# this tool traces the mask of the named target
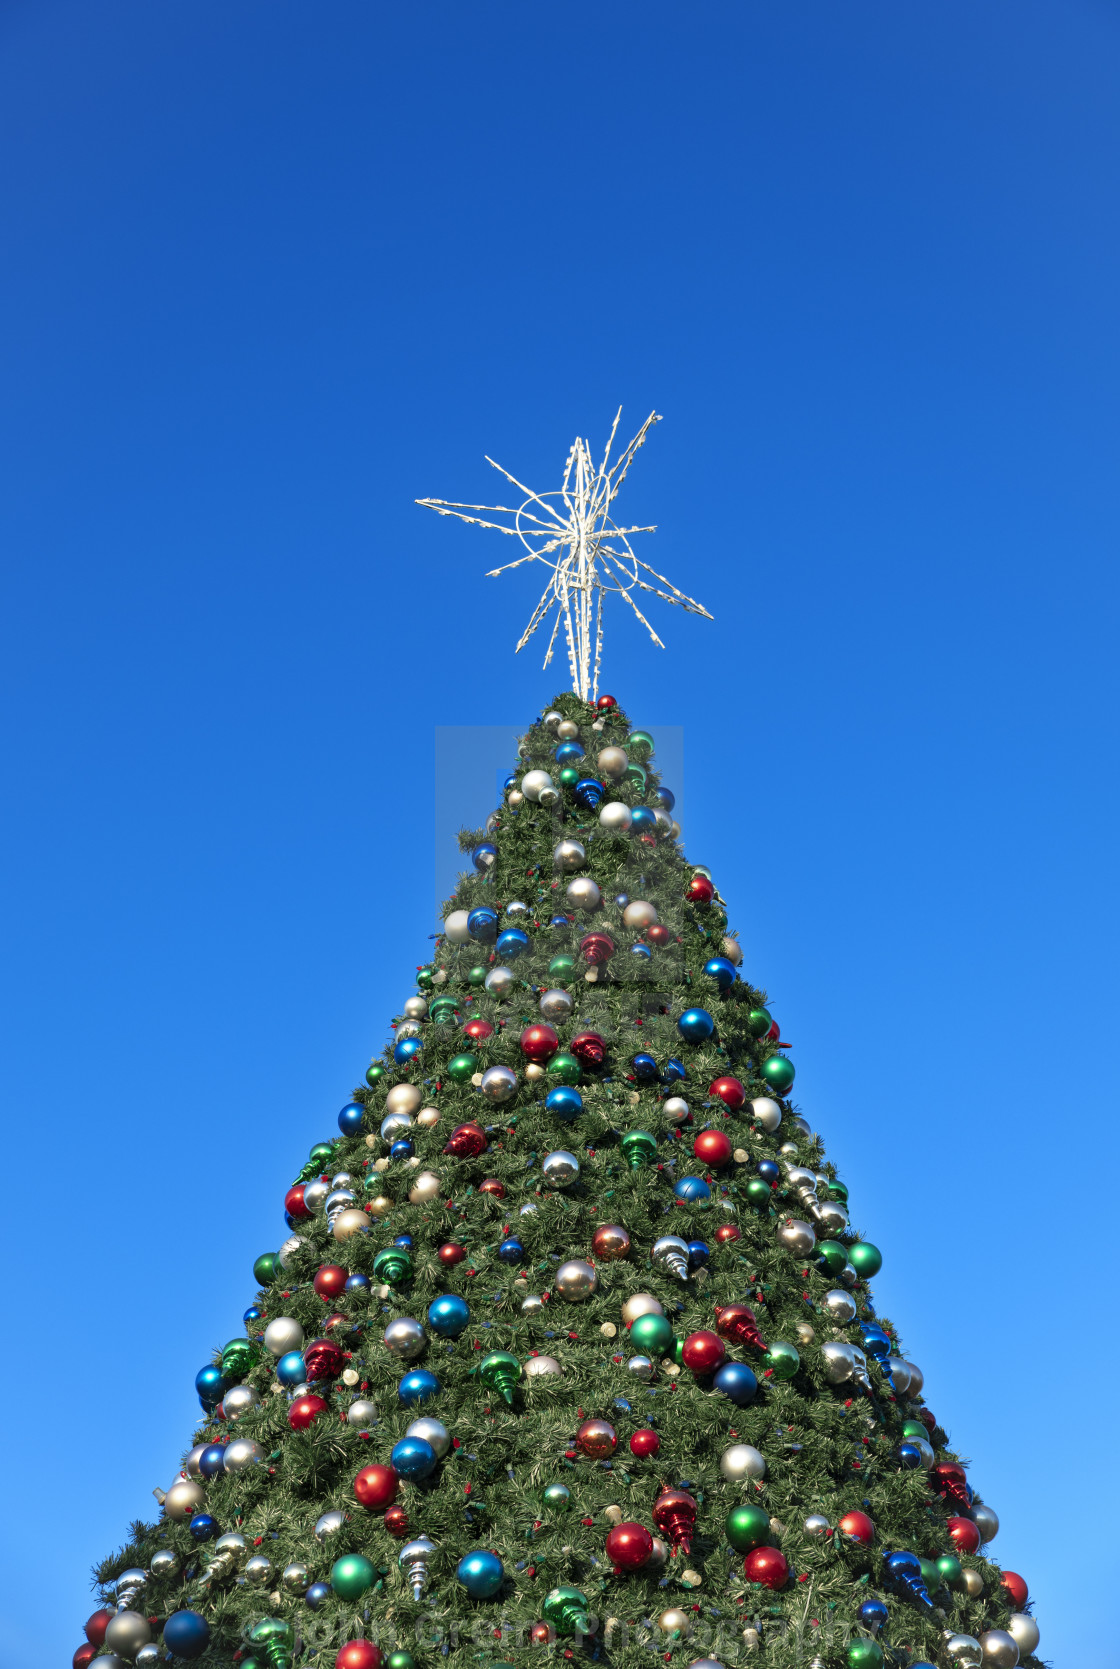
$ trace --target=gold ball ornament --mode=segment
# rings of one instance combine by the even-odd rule
[[[798,1343],[806,1345],[811,1344],[815,1338],[815,1329],[805,1321],[797,1324],[795,1329]]]
[[[556,1291],[569,1302],[580,1302],[591,1296],[598,1286],[598,1276],[592,1265],[581,1259],[571,1259],[560,1265],[556,1271],[554,1282]]]
[[[966,1567],[962,1572],[962,1583],[966,1594],[971,1598],[978,1598],[984,1593],[984,1586],[983,1579],[979,1571]]]
[[[666,1610],[658,1617],[658,1625],[662,1632],[673,1638],[681,1639],[691,1631],[691,1619],[688,1613],[678,1608],[673,1607]]]
[[[178,1479],[172,1485],[166,1495],[163,1505],[167,1517],[179,1522],[185,1521],[202,1506],[205,1500],[205,1491],[201,1485],[189,1479]]]
[[[440,1117],[439,1110],[430,1106],[421,1110],[416,1117],[416,1123],[423,1128],[431,1128],[438,1124]]]
[[[421,1090],[415,1085],[403,1083],[392,1087],[386,1097],[385,1107],[386,1113],[412,1115],[420,1108],[422,1100]]]
[[[408,1200],[414,1204],[430,1203],[439,1197],[441,1190],[440,1178],[433,1172],[425,1170],[417,1174],[409,1191]]]
[[[331,1231],[334,1238],[340,1242],[346,1241],[355,1235],[367,1232],[370,1227],[369,1218],[363,1210],[352,1208],[338,1213],[333,1222]]]
[[[665,1315],[663,1305],[651,1294],[642,1292],[634,1294],[623,1304],[621,1314],[623,1322],[628,1327],[642,1315],[651,1313]]]

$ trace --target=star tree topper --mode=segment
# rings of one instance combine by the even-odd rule
[[[634,457],[659,415],[652,412],[615,464],[608,467],[621,415],[619,408],[599,467],[593,463],[589,443],[578,436],[569,452],[560,490],[537,495],[489,457],[485,459],[527,497],[517,508],[461,504],[429,497],[415,502],[449,516],[520,539],[528,553],[488,573],[488,578],[535,560],[552,569],[550,579],[515,649],[518,653],[554,609],[555,617],[543,666],[549,666],[561,620],[564,626],[573,688],[587,702],[597,699],[603,636],[603,605],[608,590],[620,595],[647,630],[655,646],[665,646],[630,594],[636,588],[655,594],[668,603],[712,620],[710,612],[633,554],[628,536],[657,530],[653,527],[618,527],[610,511]],[[473,512],[512,518],[509,523],[487,520]],[[639,569],[660,584],[652,584],[641,576]]]

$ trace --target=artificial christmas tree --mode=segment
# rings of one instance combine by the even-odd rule
[[[881,1254],[850,1227],[847,1190],[789,1097],[795,1074],[765,995],[742,976],[743,955],[711,873],[686,862],[651,737],[597,690],[604,590],[641,587],[704,614],[690,599],[645,582],[609,507],[652,418],[610,472],[576,442],[560,495],[529,495],[512,527],[554,574],[522,640],[555,608],[565,627],[574,684],[524,737],[499,810],[460,842],[472,858],[387,1047],[338,1116],[339,1137],[317,1142],[282,1202],[291,1235],[253,1267],[260,1289],[239,1333],[196,1377],[205,1420],[154,1525],[134,1525],[130,1544],[97,1571],[104,1604],[89,1618],[75,1666],[188,1660],[258,1669],[334,1663],[337,1669],[504,1669],[560,1656],[630,1669],[645,1663],[867,1669],[1030,1664],[1039,1638],[1021,1576],[996,1568],[981,1551],[998,1529],[922,1397],[923,1377],[870,1297]]]

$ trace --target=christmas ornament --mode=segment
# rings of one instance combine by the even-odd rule
[[[553,1188],[565,1188],[578,1180],[580,1169],[579,1161],[574,1154],[567,1150],[556,1150],[545,1155],[541,1165],[542,1178],[547,1186]]]
[[[732,1156],[732,1143],[722,1131],[709,1129],[700,1132],[693,1144],[693,1155],[703,1163],[713,1167],[721,1166],[729,1162]],[[719,1080],[721,1084],[731,1080]]]
[[[485,1357],[479,1368],[479,1376],[483,1384],[492,1390],[496,1390],[507,1404],[512,1404],[514,1390],[521,1373],[521,1367],[517,1358],[506,1352],[493,1352]]]
[[[882,1268],[882,1255],[878,1248],[868,1242],[857,1241],[848,1248],[848,1259],[861,1279],[870,1279]]]
[[[258,1258],[253,1265],[253,1274],[259,1286],[266,1287],[272,1284],[279,1272],[276,1254],[268,1253]]]
[[[558,1586],[549,1591],[541,1606],[544,1619],[553,1627],[559,1636],[588,1635],[593,1631],[587,1612],[588,1601],[582,1591],[570,1586]]]
[[[547,1071],[550,1080],[569,1086],[578,1083],[583,1075],[579,1059],[573,1054],[562,1051],[553,1057],[548,1066]]]
[[[843,1325],[853,1320],[856,1314],[856,1304],[849,1294],[841,1289],[832,1289],[824,1294],[820,1304],[831,1321],[838,1325]]]
[[[772,1089],[779,1095],[787,1095],[793,1084],[795,1076],[795,1067],[784,1055],[776,1054],[771,1056],[763,1062],[760,1069],[761,1075]]]
[[[559,989],[548,989],[541,995],[538,1006],[543,1022],[560,1022],[566,1020],[572,1012],[574,1004],[571,996],[567,991]]]
[[[669,1350],[673,1341],[672,1328],[667,1318],[660,1312],[649,1312],[638,1316],[631,1325],[630,1332],[632,1342],[641,1351],[651,1356],[660,1356]]]
[[[607,834],[624,835],[630,832],[632,825],[632,813],[630,807],[620,801],[608,801],[600,806],[598,817],[599,825]]]
[[[1013,1612],[1009,1618],[1007,1624],[1007,1631],[1017,1646],[1020,1658],[1034,1654],[1040,1642],[1040,1632],[1034,1618],[1023,1612]]]
[[[716,1333],[702,1330],[690,1334],[684,1341],[682,1352],[683,1364],[696,1375],[704,1375],[714,1373],[726,1359],[726,1350],[722,1339]]]
[[[655,1502],[652,1511],[652,1518],[658,1529],[662,1531],[675,1551],[689,1552],[696,1521],[697,1507],[695,1499],[685,1491],[678,1489],[668,1489],[662,1491]]]
[[[361,1505],[374,1512],[383,1512],[395,1499],[398,1492],[399,1476],[392,1465],[373,1464],[362,1468],[355,1477],[353,1484],[353,1493]]]
[[[980,1537],[976,1526],[972,1520],[957,1516],[950,1516],[946,1522],[946,1528],[957,1551],[969,1555],[975,1554],[980,1548]]]
[[[384,1515],[383,1524],[386,1531],[396,1539],[402,1539],[410,1533],[410,1525],[407,1513],[403,1507],[398,1504],[389,1508]]]
[[[746,1100],[746,1092],[741,1082],[737,1077],[726,1075],[715,1079],[709,1087],[709,1096],[719,1099],[732,1111],[736,1111],[743,1106]]]
[[[703,971],[705,976],[713,980],[721,991],[729,989],[737,977],[735,965],[725,956],[721,955],[710,959],[705,965]]]
[[[324,1264],[318,1269],[313,1279],[313,1286],[317,1295],[326,1301],[335,1299],[345,1290],[347,1279],[347,1272],[340,1266],[333,1264]],[[268,1333],[266,1328],[266,1348],[272,1349],[267,1344]]]
[[[689,1107],[687,1101],[680,1097],[671,1097],[662,1102],[662,1112],[669,1121],[674,1124],[681,1124],[689,1115]]]
[[[504,1568],[501,1560],[495,1553],[485,1550],[475,1550],[462,1557],[457,1564],[456,1579],[473,1599],[486,1599],[494,1597],[499,1590],[504,1579]]]
[[[344,1525],[346,1521],[346,1514],[338,1509],[332,1509],[321,1515],[317,1520],[313,1528],[314,1537],[322,1544],[332,1535],[336,1534]]]
[[[134,1611],[124,1610],[116,1613],[108,1622],[104,1637],[105,1650],[131,1658],[151,1639],[151,1629],[146,1617]]]
[[[743,1304],[735,1303],[716,1308],[716,1320],[717,1330],[722,1337],[755,1349],[765,1350],[766,1346],[761,1338],[753,1311]]]
[[[688,1244],[689,1270],[706,1267],[711,1255],[710,1248],[703,1240],[690,1240]]]
[[[630,1169],[636,1171],[642,1169],[655,1157],[657,1149],[656,1139],[651,1133],[640,1130],[631,1130],[624,1135],[621,1142],[621,1147]]]
[[[863,1511],[853,1510],[844,1514],[838,1521],[837,1529],[846,1539],[860,1546],[869,1546],[874,1539],[875,1530],[871,1520]]]
[[[258,1443],[247,1438],[240,1438],[230,1442],[226,1447],[224,1453],[224,1469],[227,1474],[234,1476],[264,1462],[264,1452]]]
[[[208,1412],[217,1407],[226,1388],[226,1383],[219,1367],[210,1363],[198,1371],[195,1380],[195,1387],[201,1406]]]
[[[419,1601],[427,1590],[430,1583],[431,1566],[438,1552],[437,1544],[424,1535],[407,1542],[398,1556],[398,1565],[415,1601]]]
[[[676,1607],[671,1607],[658,1616],[658,1625],[661,1630],[672,1639],[679,1639],[691,1632],[691,1620],[688,1613]]]
[[[259,1554],[249,1559],[245,1567],[244,1573],[247,1584],[256,1587],[262,1587],[268,1584],[272,1576],[273,1569],[271,1560],[267,1556]]]
[[[437,1257],[445,1266],[452,1267],[463,1261],[467,1255],[465,1248],[455,1242],[445,1242],[438,1248]]]
[[[555,1290],[564,1298],[573,1302],[580,1302],[590,1296],[597,1289],[598,1279],[595,1268],[584,1260],[574,1259],[565,1262],[557,1268],[554,1279]]]
[[[470,1312],[467,1303],[461,1297],[451,1294],[444,1294],[434,1300],[429,1307],[427,1314],[427,1324],[439,1338],[457,1338],[469,1324]]]
[[[647,1427],[636,1430],[630,1437],[629,1446],[632,1453],[639,1458],[648,1458],[657,1454],[661,1446],[661,1439],[655,1430]]]
[[[787,1217],[782,1219],[777,1226],[776,1235],[779,1242],[796,1258],[803,1259],[812,1251],[816,1243],[816,1238],[811,1224],[802,1220]]]
[[[210,1628],[205,1618],[195,1611],[183,1609],[172,1613],[166,1620],[163,1630],[163,1644],[174,1656],[190,1660],[200,1657],[207,1649],[210,1639]]]
[[[455,1126],[443,1150],[447,1154],[460,1158],[476,1157],[485,1151],[488,1145],[486,1133],[477,1123],[469,1122]]]
[[[344,1136],[353,1136],[359,1133],[362,1127],[365,1109],[363,1104],[351,1103],[340,1110],[338,1117],[339,1128]]]
[[[596,1257],[607,1262],[626,1258],[631,1250],[631,1238],[625,1228],[614,1224],[605,1224],[597,1228],[592,1239],[592,1251]]]
[[[390,1286],[396,1286],[411,1278],[413,1270],[412,1260],[407,1249],[395,1246],[382,1248],[373,1261],[373,1275],[378,1282]],[[414,1200],[416,1188],[410,1191],[410,1200]]]
[[[690,903],[704,905],[710,903],[714,895],[714,888],[711,882],[707,877],[698,874],[693,876],[686,890],[686,897]]]
[[[765,1360],[766,1366],[777,1381],[791,1380],[796,1374],[800,1365],[799,1353],[792,1344],[781,1341],[773,1341],[766,1351]]]
[[[766,1476],[766,1465],[764,1457],[758,1449],[748,1444],[737,1443],[725,1451],[720,1458],[720,1474],[728,1482],[761,1481]]]
[[[889,1616],[888,1608],[882,1600],[876,1597],[872,1597],[861,1604],[857,1612],[857,1616],[860,1622],[873,1633],[878,1633],[888,1620]]]
[[[994,1509],[982,1503],[974,1502],[971,1508],[971,1515],[976,1526],[982,1543],[988,1543],[995,1538],[999,1530],[999,1519]],[[224,1401],[228,1409],[228,1394]]]
[[[771,1524],[769,1515],[759,1507],[747,1504],[741,1504],[732,1508],[725,1521],[725,1534],[732,1547],[741,1552],[747,1552],[763,1544],[770,1534]]]
[[[622,1322],[630,1328],[640,1315],[650,1313],[664,1315],[663,1305],[650,1293],[636,1293],[624,1302],[621,1312]]]
[[[945,1638],[944,1644],[946,1655],[955,1669],[981,1669],[983,1658],[983,1650],[978,1640],[970,1636],[959,1633],[950,1633]]]
[[[582,1422],[576,1432],[576,1444],[580,1451],[591,1458],[596,1459],[609,1457],[614,1451],[617,1445],[617,1434],[614,1427],[604,1419],[590,1419]]]
[[[651,1259],[655,1266],[666,1270],[682,1281],[686,1279],[688,1274],[688,1243],[679,1236],[666,1235],[660,1237],[655,1241],[651,1250]]]
[[[714,1018],[707,1010],[700,1008],[693,1008],[685,1011],[677,1021],[678,1029],[685,1040],[694,1044],[702,1043],[712,1036],[715,1026]]]
[[[1005,1569],[1000,1575],[1000,1585],[1006,1594],[1012,1605],[1018,1610],[1022,1610],[1028,1599],[1028,1590],[1026,1582],[1018,1573]]]
[[[558,1376],[563,1372],[562,1364],[556,1358],[546,1354],[529,1357],[524,1365],[524,1373],[527,1378],[540,1378]]]
[[[757,1128],[768,1134],[774,1134],[779,1128],[782,1117],[782,1110],[778,1103],[767,1097],[755,1098],[749,1103],[752,1121]]]
[[[545,1488],[542,1498],[545,1505],[555,1511],[567,1512],[572,1505],[570,1489],[561,1483],[552,1483]]]
[[[809,1534],[815,1536],[825,1536],[831,1528],[830,1522],[825,1515],[815,1513],[807,1516],[804,1522],[803,1529]]]
[[[410,1482],[421,1480],[431,1475],[437,1464],[437,1457],[434,1449],[424,1438],[406,1435],[393,1446],[390,1456],[390,1469],[403,1479]]]
[[[355,1208],[340,1211],[333,1219],[331,1229],[334,1238],[342,1243],[357,1234],[369,1233],[369,1220],[364,1212]],[[376,1206],[376,1201],[372,1203]]]
[[[335,1561],[330,1572],[330,1586],[339,1597],[345,1599],[357,1599],[372,1586],[375,1578],[375,1571],[371,1561],[361,1554],[346,1554]]]
[[[745,1406],[752,1401],[758,1390],[758,1380],[750,1368],[745,1364],[737,1362],[727,1362],[715,1372],[712,1384],[713,1389],[718,1393],[727,1396],[736,1406]]]
[[[498,1248],[497,1254],[500,1261],[507,1264],[513,1264],[520,1263],[525,1258],[525,1249],[523,1244],[515,1238],[503,1239]]]
[[[921,1563],[917,1556],[908,1550],[898,1550],[885,1555],[884,1562],[887,1578],[912,1597],[927,1606],[931,1605],[929,1594],[921,1574]]]
[[[331,1589],[329,1584],[325,1582],[315,1582],[310,1585],[305,1594],[304,1599],[307,1606],[314,1611],[322,1607],[331,1598]]]
[[[163,1504],[167,1517],[175,1521],[182,1522],[187,1520],[202,1507],[205,1500],[205,1494],[201,1485],[189,1479],[180,1479],[175,1482],[167,1492]]]
[[[400,1401],[406,1405],[423,1404],[440,1391],[440,1384],[435,1375],[425,1370],[412,1370],[401,1379],[398,1386],[398,1396]]]
[[[849,1643],[847,1651],[847,1662],[850,1669],[879,1669],[884,1661],[883,1648],[876,1639],[856,1637]]]
[[[748,1581],[756,1583],[775,1591],[784,1587],[789,1577],[789,1566],[783,1554],[778,1549],[770,1547],[758,1547],[746,1555],[744,1562],[744,1573]]]
[[[337,1379],[342,1371],[345,1359],[339,1346],[331,1340],[320,1338],[305,1347],[303,1354],[307,1378],[312,1381]]]
[[[380,1669],[382,1658],[380,1649],[367,1640],[356,1640],[344,1643],[336,1655],[333,1669]]]

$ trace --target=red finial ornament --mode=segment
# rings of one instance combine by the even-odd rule
[[[657,1527],[668,1539],[674,1551],[688,1553],[695,1528],[697,1512],[697,1504],[694,1498],[684,1490],[669,1489],[663,1491],[654,1504],[652,1516]]]
[[[767,1347],[760,1334],[754,1313],[744,1304],[736,1303],[716,1309],[717,1330],[722,1337],[764,1352]]]

